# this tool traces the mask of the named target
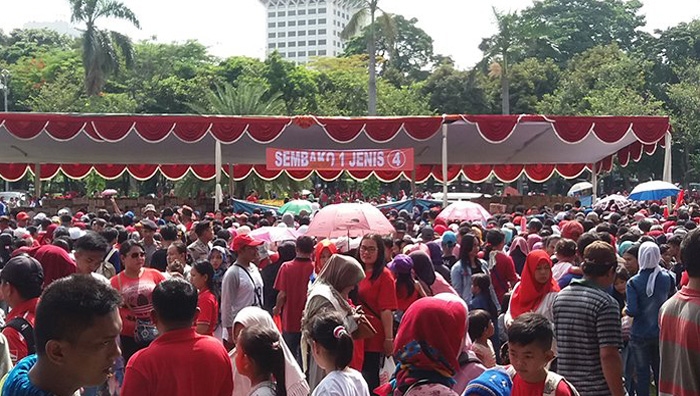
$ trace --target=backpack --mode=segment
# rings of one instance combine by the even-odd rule
[[[36,348],[33,327],[25,318],[21,317],[15,317],[6,323],[2,328],[3,330],[7,328],[11,328],[15,330],[22,335],[27,345],[27,349],[28,355],[36,354]]]
[[[558,385],[563,381],[567,384],[570,389],[573,396],[580,396],[579,392],[575,388],[573,385],[562,376],[549,370],[544,385],[543,396],[555,396]],[[506,371],[512,379],[514,379],[516,372],[512,365],[506,368]]]

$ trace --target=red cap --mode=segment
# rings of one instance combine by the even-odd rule
[[[248,235],[239,235],[234,238],[233,243],[233,251],[239,252],[243,248],[247,246],[257,246],[262,245],[265,241],[254,239]]]
[[[19,212],[16,216],[16,220],[21,221],[25,220],[29,220],[29,216],[26,212],[22,211],[23,212]]]

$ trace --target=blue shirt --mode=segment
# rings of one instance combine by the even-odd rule
[[[631,329],[630,339],[658,339],[659,335],[659,330],[658,319],[660,308],[675,291],[675,283],[672,277],[666,270],[662,270],[655,279],[654,291],[651,297],[647,296],[646,289],[647,282],[654,269],[644,269],[630,279],[627,284],[627,314],[634,319]]]
[[[37,355],[30,355],[18,362],[16,366],[11,370],[5,378],[0,392],[0,396],[53,396],[53,394],[49,392],[40,389],[31,383],[28,374],[30,370],[37,362]]]

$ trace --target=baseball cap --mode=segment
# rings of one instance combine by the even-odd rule
[[[142,226],[142,228],[147,229],[153,231],[157,231],[158,229],[158,225],[157,227],[156,223],[151,220],[147,219],[144,219],[140,221],[140,223]]]
[[[16,219],[19,221],[27,220],[29,219],[29,215],[26,212],[22,211],[23,212],[19,212],[16,216]]]
[[[457,242],[456,234],[454,232],[450,231],[445,231],[442,236],[442,243],[449,246],[455,246]]]
[[[35,287],[40,290],[44,280],[44,274],[43,269],[39,261],[25,254],[21,254],[12,258],[8,261],[0,272],[0,280],[11,284],[18,287],[27,287],[25,288]]]
[[[233,251],[239,252],[243,248],[247,246],[260,246],[265,242],[261,240],[257,240],[247,235],[239,235],[234,238],[233,245]]]

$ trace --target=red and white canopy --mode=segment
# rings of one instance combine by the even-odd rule
[[[652,154],[670,131],[668,117],[575,117],[528,115],[455,115],[428,117],[391,117],[351,118],[306,116],[286,117],[249,117],[227,116],[0,113],[0,177],[10,180],[18,180],[37,163],[41,164],[41,179],[51,178],[60,170],[71,178],[83,178],[93,169],[106,178],[116,178],[126,171],[139,179],[148,179],[159,171],[172,180],[182,178],[189,170],[202,179],[214,179],[216,174],[214,154],[217,142],[221,142],[222,162],[233,165],[233,179],[242,180],[252,172],[267,180],[276,179],[283,171],[269,171],[265,166],[265,149],[269,147],[303,149],[330,149],[415,148],[416,182],[421,182],[432,176],[442,182],[442,126],[446,126],[447,141],[448,181],[463,175],[470,181],[481,182],[493,175],[505,182],[515,181],[523,172],[531,179],[542,183],[556,172],[566,178],[576,178],[587,168],[595,167],[598,172],[610,170],[615,156],[624,167],[630,160],[638,161],[643,153]],[[385,182],[411,176],[409,172],[349,172],[353,178],[364,179],[373,174]],[[327,181],[341,177],[342,171],[320,171],[319,176]],[[303,179],[311,176],[312,171],[288,171],[293,179]]]

